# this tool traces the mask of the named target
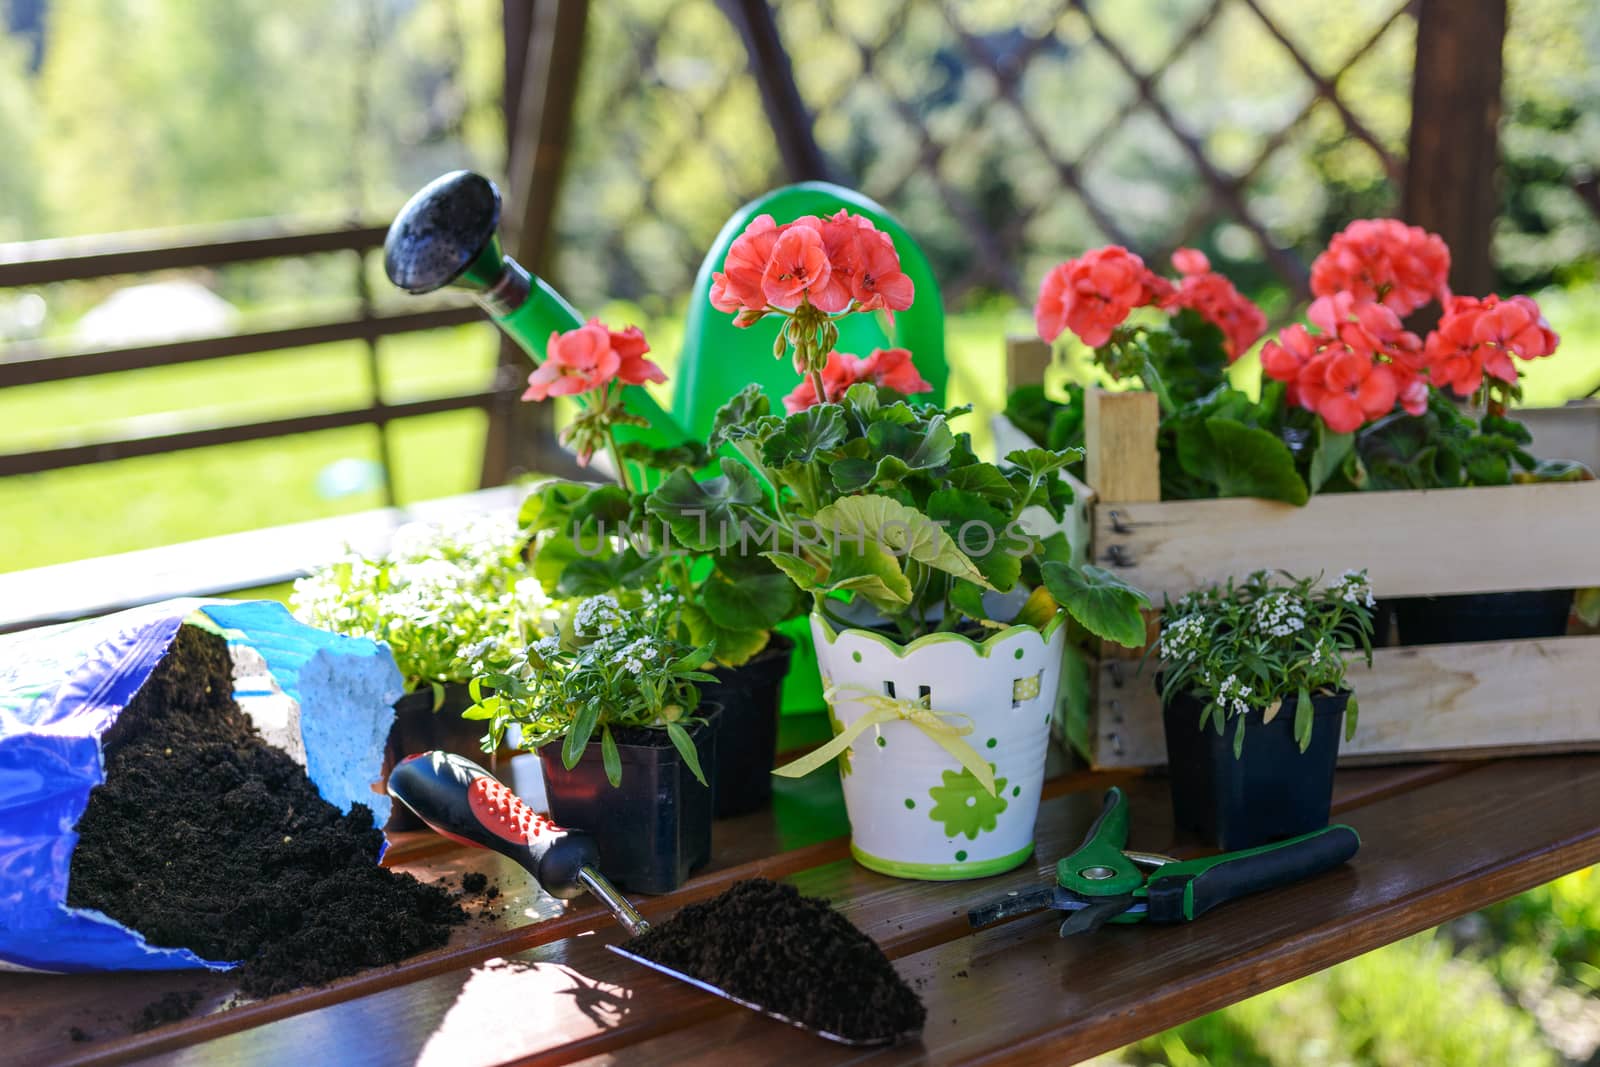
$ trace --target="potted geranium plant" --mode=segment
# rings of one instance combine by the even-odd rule
[[[610,878],[627,888],[643,893],[668,893],[709,858],[717,757],[714,708],[702,705],[696,683],[711,680],[701,669],[712,650],[683,645],[676,638],[676,596],[647,591],[624,602],[608,593],[580,600],[561,633],[537,640],[506,659],[496,660],[468,686],[476,702],[465,715],[485,722],[496,744],[515,725],[522,747],[538,750],[553,820],[582,829],[594,835]]]
[[[353,552],[296,581],[290,603],[295,615],[308,624],[349,636],[369,638],[389,646],[408,691],[395,705],[396,718],[387,743],[384,772],[405,756],[435,748],[477,757],[483,749],[483,728],[460,715],[472,702],[466,688],[483,656],[504,655],[552,632],[560,611],[524,558],[524,536],[510,517],[485,515],[439,524],[409,524],[396,531],[387,554],[372,558]],[[389,829],[414,829],[422,826],[403,805],[395,805]]]
[[[1303,505],[1349,450],[1310,413],[1283,403],[1284,388],[1274,384],[1255,399],[1228,383],[1227,371],[1266,331],[1266,316],[1196,249],[1181,248],[1171,257],[1178,279],[1158,276],[1135,254],[1115,245],[1098,248],[1056,266],[1042,280],[1034,318],[1041,339],[1054,342],[1069,332],[1092,351],[1092,363],[1113,381],[1148,389],[1156,395],[1162,412],[1158,445],[1163,500],[1251,496]],[[1007,413],[1015,424],[1037,441],[1056,448],[1083,443],[1083,384],[1073,383],[1064,404],[1048,400],[1040,386],[1023,386],[1008,399]]]
[[[1079,456],[1078,450],[1018,450],[1003,467],[981,461],[949,422],[967,410],[918,405],[904,398],[924,388],[909,353],[891,349],[860,358],[835,352],[839,315],[909,308],[913,294],[890,237],[843,210],[830,218],[803,217],[783,225],[761,215],[733,245],[712,290],[712,303],[746,326],[772,314],[785,319],[774,356],[791,358],[801,379],[779,416],[758,386],[747,387],[717,414],[709,449],[727,451],[712,478],[681,467],[651,492],[646,506],[684,550],[759,556],[777,566],[806,596],[836,738],[780,774],[803,774],[839,756],[857,861],[884,873],[917,878],[969,878],[1009,869],[1028,859],[1069,618],[1100,637],[1132,645],[1143,643],[1143,595],[1104,571],[1071,563],[1065,538],[1041,539],[1020,525],[1022,511],[1038,504],[1059,518],[1071,495],[1055,473]]]
[[[666,380],[659,368],[644,356],[650,347],[637,327],[616,332],[596,321],[550,338],[546,363],[531,376],[526,401],[573,394],[583,400],[583,411],[564,433],[583,465],[602,450],[616,469],[619,485],[559,481],[547,483],[527,499],[519,515],[523,533],[537,548],[535,572],[561,596],[586,596],[669,589],[680,595],[676,616],[680,640],[716,649],[714,662],[708,664],[703,697],[723,709],[716,722],[722,771],[717,778],[715,806],[719,818],[757,810],[771,798],[771,767],[776,747],[780,690],[795,646],[773,628],[803,610],[792,584],[770,562],[754,555],[674,549],[643,511],[645,474],[682,463],[697,467],[707,460],[704,448],[691,442],[666,450],[616,441],[613,426],[628,420],[617,399],[621,385]]]
[[[1356,221],[1335,237],[1312,265],[1312,327],[1290,326],[1262,348],[1263,372],[1287,386],[1286,402],[1315,413],[1348,444],[1328,488],[1365,491],[1437,489],[1593,478],[1579,463],[1537,460],[1526,451],[1532,436],[1510,413],[1510,404],[1521,397],[1517,362],[1553,355],[1560,343],[1531,297],[1452,296],[1448,290],[1449,249],[1438,236],[1392,219]],[[1392,602],[1402,645],[1560,635],[1566,631],[1574,591],[1569,589],[1402,599]],[[1443,314],[1426,339],[1407,329],[1401,319],[1438,299]]]
[[[1165,605],[1158,651],[1170,780],[1176,824],[1233,851],[1316,830],[1327,824],[1341,732],[1348,738],[1355,730],[1359,705],[1347,682],[1346,652],[1362,650],[1370,667],[1372,594],[1364,572],[1348,572],[1321,589],[1312,578],[1276,580],[1264,570],[1241,582],[1203,588]]]

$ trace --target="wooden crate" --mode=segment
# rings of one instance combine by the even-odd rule
[[[1159,409],[1152,393],[1089,391],[1086,397],[1087,478],[1066,530],[1082,558],[1120,574],[1149,593],[1156,605],[1200,586],[1265,568],[1332,578],[1347,569],[1366,568],[1379,598],[1600,586],[1600,482],[1315,496],[1305,508],[1249,498],[1161,502],[1155,435]],[[1342,749],[1344,762],[1398,762],[1426,758],[1471,758],[1540,751],[1600,750],[1600,635],[1499,642],[1377,649],[1371,672],[1358,663],[1349,675],[1362,707],[1357,735]],[[1069,702],[1059,725],[1062,739],[1098,768],[1162,765],[1166,758],[1153,660],[1141,667],[1140,654],[1111,648],[1068,672]],[[1534,432],[1536,454],[1600,465],[1600,405],[1586,404],[1518,413]],[[1007,368],[1038,382],[1049,361],[1041,341],[1009,340]],[[993,425],[1000,455],[1026,438],[1002,416]]]

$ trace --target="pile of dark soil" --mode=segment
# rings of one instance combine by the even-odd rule
[[[286,754],[266,744],[232,699],[231,667],[224,640],[201,629],[184,626],[173,646],[103,739],[107,772],[78,825],[68,890],[68,905],[98,909],[142,933],[153,946],[187,948],[208,959],[241,961],[236,973],[246,994],[263,996],[321,983],[445,944],[451,926],[466,919],[446,891],[376,865],[383,839],[367,807],[357,804],[346,815],[320,797],[304,770]]]
[[[903,981],[881,949],[825,901],[801,896],[792,886],[759,879],[739,882],[713,900],[683,908],[671,919],[627,943],[629,951],[705,981],[733,995],[820,1030],[853,1040],[868,1041],[906,1036],[921,1030],[927,1012],[916,993]]]

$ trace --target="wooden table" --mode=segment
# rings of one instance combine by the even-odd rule
[[[1034,862],[1013,873],[973,882],[913,883],[875,875],[850,861],[837,779],[826,772],[798,782],[780,781],[773,810],[717,824],[713,866],[672,895],[636,901],[652,920],[753,875],[786,879],[806,893],[827,897],[886,951],[928,1004],[928,1022],[920,1042],[884,1050],[854,1050],[827,1043],[630,964],[603,949],[622,935],[586,898],[566,907],[539,892],[522,871],[500,858],[421,834],[398,839],[387,862],[431,879],[482,869],[503,889],[504,910],[463,927],[448,948],[325,987],[219,1010],[233,992],[226,976],[206,974],[41,976],[0,975],[0,1062],[24,1064],[152,1062],[298,1065],[422,1063],[454,1067],[507,1063],[732,1064],[1069,1063],[1113,1049],[1600,861],[1600,756],[1570,756],[1341,771],[1336,788],[1336,815],[1362,833],[1362,850],[1351,865],[1305,883],[1226,906],[1185,927],[1109,927],[1093,935],[1060,939],[1057,916],[1042,913],[974,934],[964,920],[968,905],[1044,877],[1081,840],[1109,784],[1127,787],[1133,815],[1133,847],[1175,847],[1164,779],[1133,774],[1058,771],[1045,787]],[[128,1032],[143,1006],[172,991],[201,993],[196,1016],[142,1033]]]

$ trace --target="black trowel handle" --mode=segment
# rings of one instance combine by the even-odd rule
[[[599,857],[594,841],[583,833],[560,828],[547,817],[532,810],[505,785],[473,761],[452,753],[431,751],[408,757],[395,767],[388,778],[388,792],[439,833],[466,844],[501,852],[528,870],[547,893],[564,900],[581,895],[588,888],[581,876],[585,868],[598,869]]]

